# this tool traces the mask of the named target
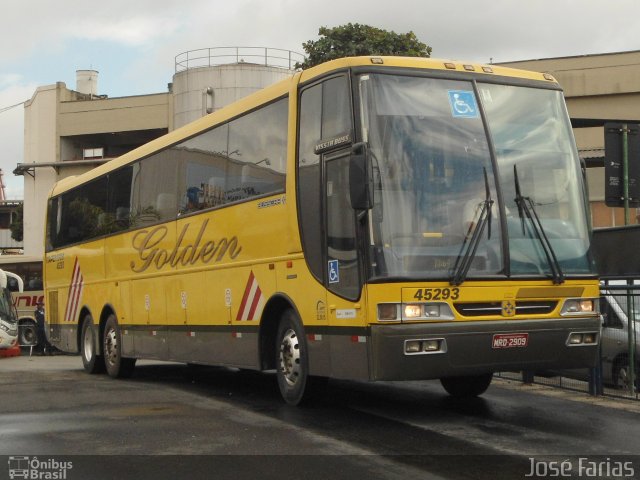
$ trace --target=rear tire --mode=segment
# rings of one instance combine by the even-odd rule
[[[36,323],[30,320],[20,322],[19,327],[19,337],[18,339],[20,346],[38,346],[38,336]]]
[[[110,314],[105,324],[103,339],[103,347],[104,363],[108,375],[114,378],[127,378],[131,376],[135,367],[136,358],[126,358],[122,357],[122,352],[121,333],[115,315]]]
[[[440,381],[445,390],[452,396],[456,398],[469,398],[476,397],[484,393],[488,389],[493,377],[493,373],[473,376],[449,377],[441,378]]]
[[[97,346],[98,344],[96,331],[91,314],[87,314],[84,318],[81,331],[81,355],[84,368],[87,373],[92,374],[104,373],[105,367],[103,359],[97,352]]]

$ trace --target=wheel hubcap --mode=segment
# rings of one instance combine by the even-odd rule
[[[93,335],[92,329],[89,326],[85,331],[83,345],[83,350],[84,356],[87,361],[90,361],[93,357],[94,350]]]
[[[301,372],[300,359],[300,351],[298,338],[294,330],[288,329],[284,335],[280,347],[280,355],[279,353],[280,369],[284,378],[288,385],[293,386],[297,382]]]
[[[117,361],[118,353],[118,346],[116,333],[115,329],[109,329],[105,335],[105,357],[110,365],[114,365]]]
[[[628,366],[627,367],[626,365],[621,367],[618,373],[617,383],[619,387],[625,389],[629,389],[630,387],[630,378]],[[636,384],[637,386],[637,381]]]
[[[36,335],[34,327],[30,326],[26,326],[23,331],[23,335],[24,343],[29,344],[35,343]]]

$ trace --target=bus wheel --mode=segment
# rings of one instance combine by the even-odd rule
[[[91,315],[87,313],[82,324],[81,337],[81,352],[82,360],[85,371],[91,374],[104,373],[104,363],[102,357],[97,354],[97,346],[95,329]]]
[[[136,358],[123,358],[121,350],[121,333],[115,315],[111,314],[107,319],[104,330],[103,345],[104,362],[108,375],[114,378],[127,378],[132,375],[135,365]]]
[[[306,399],[305,394],[308,377],[308,363],[307,348],[300,320],[292,310],[287,310],[282,316],[278,329],[276,349],[277,380],[282,397],[289,405],[298,405]]]
[[[22,321],[19,326],[19,344],[22,346],[37,346],[38,342],[38,338],[37,329],[35,322],[31,321]]]
[[[467,398],[476,397],[482,394],[488,389],[493,377],[492,373],[487,374],[472,376],[449,377],[441,378],[440,380],[443,387],[451,396],[458,398]]]

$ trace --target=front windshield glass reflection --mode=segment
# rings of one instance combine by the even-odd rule
[[[0,295],[0,318],[5,321],[11,323],[17,323],[17,316],[14,308],[12,304],[11,294],[8,289],[3,289]]]
[[[371,212],[371,233],[374,276],[397,277],[450,278],[457,260],[475,229],[486,198],[497,199],[490,155],[485,132],[472,84],[467,82],[384,75],[368,75],[361,78],[365,127],[372,159],[375,184],[375,205]],[[497,202],[494,202],[489,224],[481,237],[469,270],[469,276],[495,274],[503,270],[500,231],[498,227]]]
[[[593,263],[590,256],[586,206],[576,153],[561,93],[553,90],[468,82],[396,75],[368,74],[359,77],[363,136],[370,149],[374,180],[374,206],[369,214],[370,256],[373,277],[453,279],[459,262],[465,255],[469,257],[469,267],[462,279],[504,275],[549,276],[560,268],[563,274],[593,273]],[[524,215],[516,200],[515,164],[522,194],[541,221],[535,223]],[[469,249],[469,242],[482,217],[483,207],[487,210],[484,229]],[[491,137],[497,161],[492,162],[487,134]],[[542,243],[541,234],[548,235],[548,242]],[[487,123],[483,122],[482,108]]]
[[[534,231],[532,223],[523,218],[516,203],[516,184],[520,185],[520,195],[529,199],[558,261],[558,266],[566,273],[593,273],[593,263],[589,251],[589,237],[587,225],[587,212],[577,155],[561,92],[557,91],[510,86],[481,84],[479,90],[488,121],[497,159],[501,187],[504,194],[505,208],[515,214],[507,216],[511,272],[515,274],[547,274],[552,271],[542,247],[542,243]]]

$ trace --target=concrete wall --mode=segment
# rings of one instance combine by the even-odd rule
[[[30,100],[25,103],[25,110],[24,163],[43,163],[59,161],[59,143],[56,131],[57,119],[56,121],[57,106],[64,84],[60,83],[53,85],[39,87]],[[56,171],[52,168],[39,168],[32,171],[33,177],[28,174],[24,175],[24,210],[23,214],[24,236],[24,253],[31,255],[42,255],[44,250],[43,235],[46,200],[48,193],[57,179]]]
[[[58,120],[58,136],[66,136],[127,131],[158,128],[167,128],[168,122],[171,117],[171,93],[166,93],[127,97],[98,99],[79,101],[64,101],[59,105]]]

